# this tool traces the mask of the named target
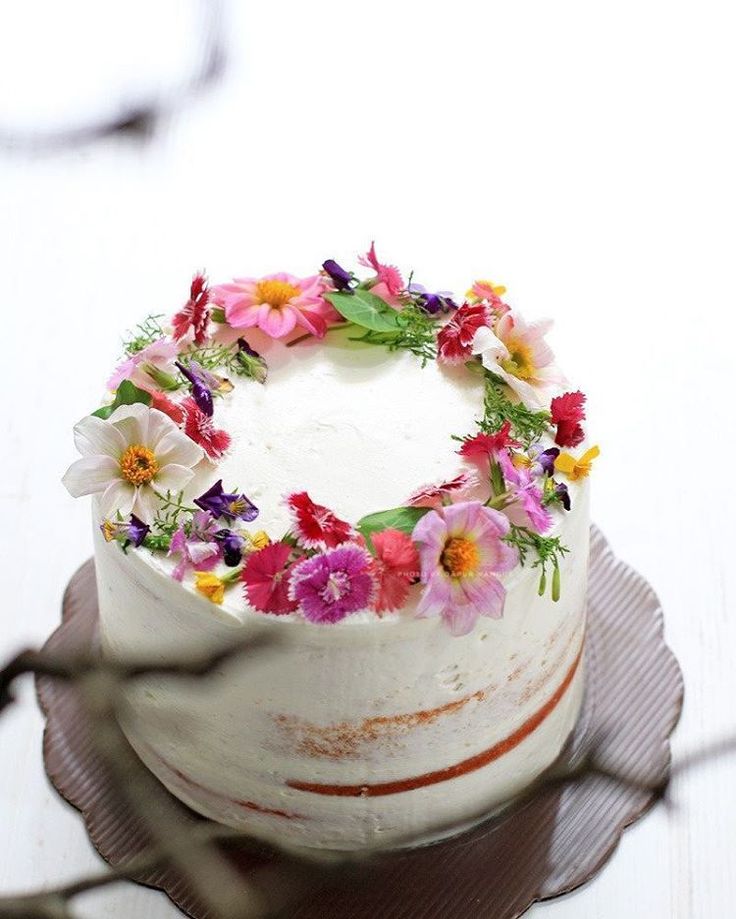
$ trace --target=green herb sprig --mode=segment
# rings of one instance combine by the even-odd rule
[[[161,324],[160,320],[164,318],[163,314],[151,314],[128,332],[128,336],[123,341],[124,354],[128,357],[135,355],[154,342],[164,337],[166,333]]]
[[[508,397],[505,385],[501,379],[492,373],[485,371],[484,415],[478,426],[485,433],[496,433],[507,420],[511,423],[512,435],[527,448],[537,441],[548,431],[550,424],[550,414],[546,411],[533,411],[521,403],[514,403]]]
[[[568,547],[561,543],[560,537],[546,537],[536,533],[529,528],[512,524],[509,533],[504,537],[504,541],[518,550],[520,565],[525,565],[532,555],[535,559],[531,564],[531,568],[541,568],[538,592],[540,596],[545,594],[547,582],[547,571],[550,566],[552,570],[551,596],[553,601],[559,601],[561,589],[560,560],[570,551]]]
[[[408,350],[421,359],[423,367],[429,361],[437,357],[436,340],[436,323],[425,311],[413,304],[396,313],[396,329],[389,331],[380,331],[368,330],[361,336],[352,338],[352,340],[385,346],[389,351]]]

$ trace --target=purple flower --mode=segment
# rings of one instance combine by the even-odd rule
[[[537,482],[532,470],[524,467],[517,468],[510,462],[502,465],[507,488],[508,502],[502,512],[516,525],[529,527],[540,534],[545,532],[552,526],[552,517],[543,502],[543,493]]]
[[[260,383],[265,383],[267,376],[267,365],[265,359],[254,349],[249,344],[245,338],[242,337],[237,340],[238,351],[236,356],[239,363],[245,372],[245,375]]]
[[[372,564],[371,557],[363,548],[353,543],[346,543],[300,562],[293,569],[289,590],[289,597],[298,603],[301,611],[307,620],[317,623],[336,623],[352,613],[369,608],[373,602],[376,584],[371,571]]]
[[[232,493],[226,493],[223,489],[222,480],[218,480],[207,492],[194,500],[195,504],[203,510],[212,514],[214,518],[222,517],[233,520],[238,519],[248,522],[252,521],[258,516],[259,510],[244,494]]]
[[[172,537],[169,549],[169,556],[179,555],[181,557],[171,575],[180,582],[189,567],[201,571],[208,571],[213,569],[218,563],[220,556],[220,548],[216,540],[217,526],[211,514],[204,511],[195,513],[189,526],[185,524],[179,527]]]
[[[192,396],[197,405],[204,414],[211,418],[214,413],[214,409],[212,392],[205,377],[205,374],[199,366],[193,363],[188,367],[177,361],[176,366],[191,385]],[[207,378],[211,377],[211,374],[206,374]]]
[[[571,504],[568,486],[564,483],[557,483],[554,488],[554,493],[566,511],[570,511]]]
[[[225,564],[230,567],[235,567],[241,562],[245,543],[244,537],[228,529],[222,529],[215,533],[215,538],[222,551]]]
[[[150,531],[150,526],[146,524],[134,514],[131,514],[130,520],[127,527],[127,537],[132,545],[137,548],[141,546]]]
[[[416,283],[412,283],[409,287],[409,291],[417,295],[417,304],[426,312],[431,315],[435,316],[442,312],[447,313],[458,307],[452,297],[452,293],[448,291],[441,291],[433,293],[429,292],[423,285]]]
[[[144,542],[150,531],[150,526],[146,524],[135,515],[131,514],[129,521],[116,521],[106,520],[102,523],[100,528],[106,541],[123,540],[123,549],[131,545],[138,549]]]
[[[350,290],[354,280],[352,273],[343,268],[333,259],[329,259],[322,263],[323,270],[327,273],[338,291],[343,291]]]

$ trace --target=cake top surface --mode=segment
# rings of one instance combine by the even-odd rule
[[[203,274],[194,277],[187,302],[169,321],[150,315],[127,339],[124,357],[109,379],[107,403],[75,426],[75,440],[81,455],[63,480],[72,495],[93,494],[104,539],[139,553],[178,582],[230,611],[301,618],[323,626],[354,617],[441,616],[454,635],[471,631],[479,615],[502,616],[507,574],[522,565],[538,567],[541,589],[559,597],[560,524],[599,451],[584,446],[584,395],[569,390],[545,338],[550,322],[528,323],[503,300],[505,289],[485,280],[474,283],[461,303],[447,292],[431,293],[378,260],[373,246],[359,262],[371,272],[365,281],[328,259],[318,274],[302,279],[285,273],[209,286]]]

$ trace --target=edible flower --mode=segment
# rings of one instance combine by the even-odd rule
[[[246,539],[243,535],[228,529],[220,529],[214,535],[216,540],[222,552],[224,563],[229,567],[236,567],[242,560],[243,552],[246,545]]]
[[[474,436],[465,439],[458,453],[466,459],[478,460],[486,458],[496,459],[500,453],[507,453],[509,448],[521,446],[520,442],[510,436],[511,428],[511,422],[507,420],[502,425],[500,429],[494,433],[479,433]]]
[[[398,307],[402,304],[400,296],[404,287],[402,275],[397,267],[379,262],[375,250],[375,245],[373,241],[369,250],[365,255],[358,258],[359,263],[365,267],[372,268],[375,272],[375,278],[370,283],[370,291],[392,306]]]
[[[180,556],[179,560],[172,573],[172,577],[176,580],[181,581],[187,571],[192,568],[207,572],[216,566],[220,558],[220,548],[215,538],[218,528],[212,516],[208,512],[200,511],[194,514],[189,525],[183,524],[179,527],[172,537],[168,553],[169,556]]]
[[[181,406],[173,401],[164,393],[158,390],[150,390],[151,400],[151,407],[161,412],[169,417],[178,427],[183,424],[185,417],[185,413]]]
[[[235,329],[257,327],[272,338],[282,338],[292,332],[297,325],[319,338],[324,337],[329,322],[341,319],[323,297],[327,284],[324,277],[317,275],[302,279],[286,273],[276,273],[260,278],[238,278],[233,281],[213,288],[212,297],[223,306],[228,324]]]
[[[201,346],[206,342],[210,316],[209,300],[210,296],[206,278],[203,273],[197,273],[191,282],[189,298],[182,309],[172,318],[172,323],[174,338],[178,341],[192,331],[195,343]]]
[[[554,365],[554,354],[543,337],[553,324],[547,320],[527,324],[518,314],[506,313],[498,319],[494,328],[482,327],[476,331],[472,346],[473,354],[480,355],[484,367],[498,376],[511,388],[528,407],[540,409],[545,407],[549,389],[562,383],[564,379]]]
[[[214,413],[213,397],[209,382],[200,371],[198,367],[186,366],[179,361],[174,363],[184,377],[189,381],[191,388],[192,398],[202,413],[211,418]]]
[[[500,316],[508,312],[511,308],[501,299],[506,292],[506,287],[502,285],[495,285],[492,281],[486,280],[480,280],[474,282],[470,289],[466,293],[466,298],[469,302],[474,303],[484,301],[488,304],[495,315]]]
[[[64,485],[74,497],[90,494],[99,495],[99,509],[103,518],[118,512],[123,518],[133,513],[145,524],[152,520],[159,502],[156,492],[180,492],[193,477],[193,469],[204,456],[202,449],[183,434],[168,416],[141,403],[118,407],[107,420],[88,415],[74,427],[75,443],[82,457],[70,466],[63,479]]]
[[[288,590],[292,550],[288,543],[277,542],[266,546],[248,556],[241,575],[247,602],[258,611],[284,615],[297,609],[297,602],[289,597]]]
[[[531,529],[541,534],[550,529],[553,519],[544,504],[544,493],[531,469],[527,467],[519,467],[502,459],[501,464],[506,485],[505,501],[500,508],[513,524]]]
[[[474,338],[479,329],[487,327],[491,320],[490,312],[487,306],[482,303],[476,304],[464,303],[457,310],[452,317],[440,330],[437,337],[439,361],[450,364],[462,363],[468,361],[472,355]]]
[[[195,589],[212,602],[219,605],[223,602],[225,593],[226,585],[224,581],[219,577],[211,572],[203,571],[195,571]]]
[[[353,530],[350,524],[340,519],[327,507],[314,503],[306,491],[288,495],[285,502],[291,513],[296,533],[302,545],[308,548],[333,548],[353,537]]]
[[[247,522],[253,521],[258,515],[259,511],[245,494],[224,492],[221,478],[206,492],[198,498],[194,499],[194,503],[203,510],[208,511],[216,518],[221,517],[232,520],[240,519]]]
[[[289,588],[289,597],[298,604],[299,609],[307,620],[316,623],[336,623],[352,613],[370,608],[374,600],[376,585],[372,572],[372,558],[363,547],[353,543],[347,543],[303,560],[296,565],[292,571]]]
[[[406,503],[416,507],[435,507],[439,506],[452,495],[458,495],[478,485],[478,478],[473,472],[463,471],[452,479],[441,483],[424,486],[413,493]]]
[[[236,358],[247,376],[259,383],[264,384],[267,378],[268,368],[265,360],[256,350],[252,348],[244,337],[239,337],[237,341],[238,350]]]
[[[117,521],[105,519],[100,527],[103,536],[106,541],[122,540],[123,549],[132,544],[137,549],[144,543],[146,537],[150,532],[150,526],[141,521],[135,514],[131,514],[128,521]]]
[[[450,291],[444,291],[430,292],[421,284],[414,282],[408,286],[408,291],[416,296],[417,305],[427,313],[432,316],[436,316],[442,313],[448,313],[458,308]]]
[[[576,459],[574,456],[566,452],[561,452],[555,461],[555,470],[564,474],[572,481],[577,481],[587,477],[591,471],[593,460],[599,456],[600,450],[597,445],[587,450],[583,455]]]
[[[181,404],[184,414],[184,431],[187,437],[203,448],[208,456],[212,459],[219,459],[229,447],[231,443],[231,437],[226,431],[214,428],[213,418],[204,413],[193,398],[187,397]]]
[[[406,601],[410,585],[419,577],[419,557],[416,547],[407,533],[395,529],[387,529],[373,534],[372,538],[375,554],[372,570],[377,582],[378,588],[374,608],[378,613],[399,609]]]
[[[510,528],[509,520],[502,514],[476,501],[455,504],[429,512],[416,524],[411,538],[419,545],[421,568],[420,578],[425,587],[415,615],[420,618],[441,617],[455,636],[471,632],[479,616],[502,617],[506,590],[497,575],[511,570],[518,561],[518,552],[503,541]]]
[[[166,338],[160,338],[146,346],[119,364],[107,382],[107,388],[112,391],[116,390],[125,379],[129,380],[137,386],[150,391],[153,387],[162,388],[175,388],[174,364],[179,348],[175,342]]]
[[[343,291],[350,290],[355,282],[353,274],[345,269],[332,259],[327,259],[322,265],[322,269],[330,278],[335,289],[339,291]]]
[[[557,426],[555,441],[560,447],[576,447],[584,440],[584,433],[581,423],[585,418],[585,406],[586,397],[581,391],[564,393],[552,399],[550,406],[551,422]]]

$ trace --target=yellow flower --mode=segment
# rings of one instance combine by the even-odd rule
[[[600,453],[600,448],[596,445],[587,450],[582,456],[576,459],[571,453],[564,452],[560,453],[555,461],[555,471],[563,473],[572,481],[577,481],[588,476],[591,470],[593,461]]]
[[[197,591],[214,603],[219,604],[223,602],[225,591],[225,583],[220,577],[210,572],[205,572],[199,571],[195,573],[195,587]]]
[[[494,294],[497,297],[502,297],[506,292],[506,287],[502,285],[495,285],[491,280],[476,280],[465,295],[466,299],[471,302],[478,302],[484,299],[491,300]]]
[[[253,534],[246,532],[243,534],[247,540],[250,547],[253,551],[261,549],[269,545],[271,541],[269,536],[265,531],[261,530]]]

